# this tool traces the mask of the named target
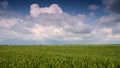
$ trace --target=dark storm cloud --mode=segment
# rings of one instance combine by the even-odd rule
[[[120,0],[102,0],[108,10],[112,11],[114,13],[119,13],[120,15]]]

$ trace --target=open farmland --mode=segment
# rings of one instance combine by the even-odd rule
[[[42,45],[44,46],[0,46],[0,68],[120,68],[120,46],[118,45],[101,45],[103,46],[97,45],[98,46],[93,45],[89,45],[85,46],[81,45],[61,46],[46,46]]]

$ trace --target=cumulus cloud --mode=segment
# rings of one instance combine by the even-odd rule
[[[102,26],[110,27],[113,26],[111,27],[115,26],[120,25],[120,15],[113,14],[109,14],[111,15],[103,16],[97,20],[97,23]]]
[[[0,18],[0,27],[5,28],[10,28],[14,26],[19,22],[17,21],[21,21],[20,20],[15,18],[9,19]]]
[[[57,39],[61,39],[64,35],[64,30],[62,28],[58,28],[55,26],[50,26],[48,27],[37,24],[36,23],[34,27],[30,29],[30,31],[34,37],[34,40],[41,40],[54,39],[54,40]]]
[[[110,15],[103,16],[98,19],[97,18],[96,24],[97,22],[97,26],[100,31],[95,33],[99,33],[101,35],[99,36],[103,36],[101,38],[104,36],[105,39],[108,40],[119,40],[120,42],[120,27],[119,29],[120,23],[120,15],[112,14],[108,14]],[[101,31],[102,33],[103,34],[100,33]],[[96,31],[98,31],[97,29]],[[104,29],[103,30],[103,28],[104,28]]]
[[[49,7],[40,8],[37,4],[33,4],[31,5],[30,16],[22,17],[20,17],[22,18],[13,16],[11,17],[1,16],[0,19],[0,31],[3,33],[0,33],[1,38],[4,40],[10,39],[27,40],[37,40],[35,41],[42,40],[46,41],[51,40],[56,40],[63,41],[78,40],[85,40],[83,39],[87,37],[87,33],[88,34],[92,31],[92,27],[91,27],[83,22],[86,18],[86,16],[81,14],[77,15],[78,16],[73,16],[66,13],[62,11],[62,10],[57,4],[53,4]],[[3,38],[6,37],[8,38]]]
[[[67,32],[71,32],[75,34],[84,34],[92,32],[91,31],[91,27],[86,25],[81,22],[76,23],[78,24],[72,25],[67,25],[67,24],[63,27]]]
[[[26,16],[17,16],[13,14],[9,11],[6,11],[6,15],[2,15],[2,13],[1,12],[0,19],[0,41],[5,41],[9,40],[16,41],[12,43],[14,43],[18,40],[19,41],[26,41],[28,42],[32,40],[32,42],[35,41],[33,42],[37,41],[37,43],[59,43],[77,43],[81,42],[90,43],[90,42],[94,43],[99,42],[102,40],[112,40],[112,39],[116,40],[120,39],[119,36],[120,36],[118,32],[119,32],[119,28],[117,26],[116,28],[114,27],[111,28],[110,26],[105,27],[105,24],[110,24],[114,22],[119,23],[119,15],[117,18],[117,15],[112,17],[113,16],[104,16],[100,18],[96,21],[98,25],[97,26],[96,24],[97,28],[90,25],[86,23],[86,20],[88,20],[88,18],[86,15],[82,14],[75,15],[75,16],[68,14],[61,9],[57,4],[53,4],[48,7],[41,7],[37,4],[32,4],[30,8],[30,15]],[[7,16],[7,14],[9,15],[10,13],[10,17]]]
[[[101,40],[105,42],[106,41],[110,42],[111,40],[111,42],[114,41],[120,41],[120,34],[115,33],[114,35],[114,31],[113,33],[114,29],[115,28],[102,27],[104,28],[98,28],[92,31],[92,33],[95,37],[96,35],[96,38],[100,40],[101,42]]]
[[[40,15],[34,18],[33,19],[35,23],[37,23],[37,25],[35,25],[34,29],[33,27],[32,33],[34,33],[37,38],[41,38],[41,36],[44,40],[45,38],[50,39],[54,39],[58,38],[56,39],[66,40],[70,40],[70,37],[72,41],[74,39],[72,38],[80,40],[79,39],[84,35],[91,32],[92,28],[86,24],[82,21],[85,16],[83,18],[83,14],[81,19],[81,15],[75,16],[70,15],[65,13],[57,14],[46,14],[42,13],[44,14],[38,14]],[[55,37],[57,38],[54,38]]]
[[[39,5],[37,4],[33,4],[32,3],[30,12],[31,16],[36,17],[40,14],[46,13],[49,14],[61,14],[63,12],[61,8],[56,4],[53,4],[48,7],[44,7],[44,8],[39,7]]]

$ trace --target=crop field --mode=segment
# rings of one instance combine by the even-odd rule
[[[80,45],[76,45],[56,46],[49,46],[45,45],[41,46],[29,46],[25,45],[27,46],[0,46],[0,68],[120,68],[120,45],[86,45],[88,46]]]

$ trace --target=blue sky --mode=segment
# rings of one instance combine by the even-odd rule
[[[104,43],[108,44],[109,43],[113,44],[114,43],[118,44],[120,41],[120,6],[120,1],[118,0],[48,0],[50,1],[46,0],[0,0],[0,44],[99,44]]]
[[[47,7],[51,5],[52,4],[58,4],[62,9],[64,11],[70,14],[74,14],[85,13],[87,14],[90,10],[88,9],[89,7],[87,6],[94,4],[100,5],[101,7],[102,3],[100,0],[90,0],[92,1],[88,0],[74,0],[76,1],[72,0],[49,0],[51,1],[45,0],[7,0],[9,3],[9,8],[12,10],[20,12],[24,14],[24,11],[27,15],[28,14],[30,9],[30,5],[36,3],[40,5],[40,7]],[[2,1],[4,0],[0,0]]]

